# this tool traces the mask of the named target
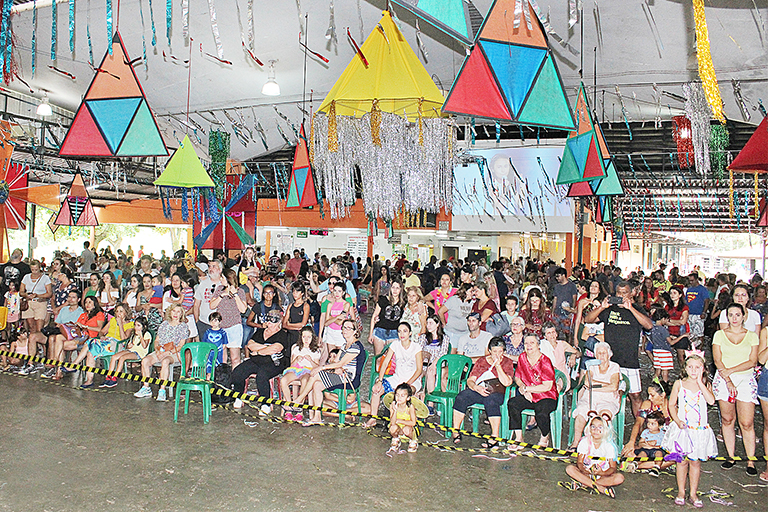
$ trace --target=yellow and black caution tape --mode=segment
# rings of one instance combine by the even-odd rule
[[[551,455],[556,455],[574,458],[579,454],[573,451],[516,441],[419,420],[416,425],[444,433],[448,432],[518,447],[518,450],[492,448],[484,450],[445,445],[426,444],[447,451],[474,453],[513,453],[528,456],[524,450],[544,452],[551,457],[533,455],[537,458],[545,457],[549,460],[556,459]],[[242,393],[231,390],[222,390],[211,386],[210,394],[239,399],[245,402],[259,402],[265,404],[298,408],[310,411],[318,411],[333,414],[342,414],[348,416],[385,421],[389,422],[389,417],[386,417],[349,410],[295,403],[291,401]],[[0,355],[7,356],[22,360],[40,362],[49,366],[58,366],[137,382],[175,387],[177,383],[173,381],[92,367],[35,356],[20,354],[0,349]],[[752,461],[768,460],[768,456],[756,457],[716,457],[710,460]],[[664,461],[664,457],[620,457],[619,462],[626,461],[645,462],[649,461],[660,462]],[[281,418],[279,420],[287,423],[292,421]]]

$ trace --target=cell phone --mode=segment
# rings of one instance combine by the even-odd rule
[[[616,305],[623,304],[624,298],[623,300],[623,297],[614,296],[610,296],[612,297],[608,297],[608,304],[612,305]]]

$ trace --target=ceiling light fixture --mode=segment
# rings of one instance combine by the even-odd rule
[[[270,96],[280,96],[280,88],[278,84],[275,79],[274,64],[278,61],[274,60],[270,60],[268,76],[268,80],[264,85],[261,91],[263,95]]]
[[[45,117],[51,116],[53,112],[49,103],[47,92],[45,92],[42,101],[38,106],[36,111],[37,115]]]

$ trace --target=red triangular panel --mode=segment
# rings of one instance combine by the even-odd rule
[[[760,199],[760,213],[759,218],[757,222],[757,227],[768,227],[768,202],[764,199]]]
[[[300,198],[300,205],[303,207],[308,207],[313,206],[318,204],[317,199],[316,191],[312,174],[312,170],[310,168],[306,178],[305,184],[304,188],[303,193]]]
[[[53,224],[60,225],[73,225],[72,219],[67,200],[65,199],[59,212]]]
[[[604,177],[605,175],[605,171],[603,165],[593,138],[590,148],[584,171],[584,179],[590,179]]]
[[[625,231],[622,235],[621,243],[619,247],[619,251],[629,251],[630,249],[630,244],[627,236]]]
[[[765,117],[759,125],[751,137],[733,161],[728,167],[728,169],[745,172],[768,172],[768,117]]]
[[[567,197],[587,197],[595,195],[589,183],[590,182],[583,181],[572,183],[569,187]]]
[[[95,226],[99,224],[96,217],[94,208],[90,199],[88,199],[82,211],[76,224],[78,226]]]
[[[494,76],[479,45],[475,45],[459,73],[446,101],[443,107],[443,112],[494,119],[511,120],[511,115],[499,89]]]
[[[73,122],[62,143],[59,153],[62,156],[112,156],[112,153],[93,119],[87,106],[83,103],[80,107]]]

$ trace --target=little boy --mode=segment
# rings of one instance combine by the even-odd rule
[[[222,316],[218,311],[214,311],[209,316],[209,323],[211,327],[205,332],[201,340],[203,342],[207,342],[212,343],[217,346],[216,360],[214,364],[212,356],[209,360],[206,369],[206,373],[210,375],[211,369],[213,364],[218,365],[223,363],[227,352],[223,349],[226,347],[228,340],[226,331],[220,327]]]
[[[662,443],[665,433],[662,427],[665,423],[665,417],[661,411],[653,411],[646,416],[645,428],[642,432],[638,443],[638,447],[635,451],[635,456],[642,457],[651,457],[659,459],[665,457],[665,452],[661,448]],[[648,474],[654,477],[659,477],[661,469],[668,467],[673,463],[659,460],[657,461],[648,461],[640,463],[637,467],[640,469],[648,469]]]

